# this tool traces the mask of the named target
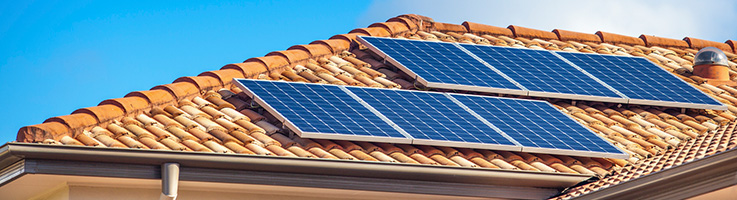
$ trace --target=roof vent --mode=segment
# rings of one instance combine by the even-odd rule
[[[713,85],[727,84],[728,85],[737,85],[737,83],[730,81],[728,60],[726,56],[720,49],[713,47],[707,47],[700,50],[695,56],[694,61],[693,74],[701,77],[707,79],[707,83]]]
[[[708,47],[701,49],[696,55],[694,60],[694,64],[697,66],[702,65],[715,65],[728,66],[728,60],[726,56],[720,49],[713,47]]]

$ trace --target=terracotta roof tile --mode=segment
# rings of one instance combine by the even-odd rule
[[[642,34],[644,35],[640,35],[640,37],[645,43],[648,47],[653,46],[668,47],[687,48],[690,46],[689,45],[686,41],[674,39],[659,37],[650,35],[646,35]]]
[[[684,40],[688,43],[690,48],[699,49],[706,47],[715,47],[720,49],[723,51],[727,52],[734,53],[734,49],[729,45],[730,44],[711,41],[690,37],[686,37],[682,40]]]
[[[435,22],[434,24],[433,22],[434,30],[436,31],[445,32],[449,32],[464,33],[468,32],[468,31],[465,26],[456,24],[452,24],[439,22]]]
[[[300,49],[291,49],[293,50],[276,51],[268,53],[266,56],[280,56],[284,58],[291,64],[303,64],[307,62],[307,61],[311,56],[311,54],[307,51]]]
[[[332,55],[332,51],[329,46],[328,46],[321,44],[310,44],[306,45],[296,45],[289,48],[287,49],[290,50],[302,50],[308,53],[309,53],[309,57],[323,57],[327,56]]]
[[[150,104],[146,99],[139,97],[135,96],[132,96],[128,97],[112,99],[109,99],[101,102],[99,105],[112,105],[116,106],[120,108],[127,114],[131,114],[138,113],[142,111],[150,106]]]
[[[375,23],[370,25],[369,27],[377,27],[385,29],[391,35],[398,35],[402,34],[407,33],[411,30],[410,29],[407,24],[407,22],[403,22],[393,21],[395,22],[387,21],[389,22]]]
[[[152,90],[163,90],[167,91],[171,94],[177,99],[184,99],[199,94],[199,90],[198,90],[197,86],[190,82],[176,82],[176,83],[161,85],[152,88]]]
[[[243,63],[248,63],[253,62],[263,64],[269,72],[279,72],[285,70],[289,65],[289,61],[285,58],[281,56],[271,55],[272,56],[257,57],[248,59]]]
[[[596,31],[598,32],[594,33],[600,37],[602,42],[613,44],[618,45],[616,44],[637,45],[646,45],[644,41],[640,38],[622,35],[611,33],[600,31]]]
[[[410,19],[406,17],[398,16],[400,17],[395,17],[391,18],[385,22],[398,22],[403,24],[408,28],[409,32],[414,32],[418,30],[419,28],[418,24],[414,22]]]
[[[578,32],[570,31],[559,29],[553,29],[555,30],[551,31],[557,35],[559,40],[563,41],[574,40],[572,41],[587,42],[593,42],[597,43],[602,42],[602,41],[599,35],[593,34],[582,33]]]
[[[513,25],[511,25],[506,28],[510,29],[513,33],[515,38],[516,37],[521,37],[533,39],[534,38],[544,39],[549,40],[554,39],[558,39],[557,35],[555,33],[534,29],[519,26]]]
[[[318,44],[328,46],[333,53],[334,54],[338,53],[344,50],[348,50],[351,46],[351,40],[341,39],[330,39],[326,40],[320,40],[314,41],[309,44]]]
[[[512,31],[512,30],[505,28],[493,26],[482,24],[465,21],[462,24],[466,29],[469,32],[480,36],[483,35],[489,35],[493,36],[502,35],[509,37],[513,37],[514,35]]]
[[[228,64],[222,67],[221,69],[233,69],[241,71],[241,72],[245,78],[256,78],[257,75],[260,74],[264,73],[268,71],[268,68],[263,63],[259,62],[248,62],[246,63],[238,63]]]
[[[107,121],[123,117],[125,113],[123,109],[117,106],[113,105],[101,105],[97,106],[79,109],[73,112],[72,114],[76,114],[80,113],[87,114],[94,117],[98,122],[107,122]]]

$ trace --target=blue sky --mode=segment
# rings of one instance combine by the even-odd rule
[[[458,24],[469,21],[504,27],[511,24],[544,30],[561,29],[592,33],[598,30],[634,36],[646,34],[680,39],[687,36],[722,42],[728,39],[737,39],[737,29],[733,24],[737,19],[737,4],[730,1],[711,1],[695,4],[689,1],[518,1],[437,1],[433,0],[413,1],[231,1],[7,1],[0,8],[0,101],[0,143],[13,141],[20,127],[40,123],[50,117],[70,114],[76,109],[94,106],[106,99],[119,98],[133,91],[147,90],[157,85],[167,84],[181,76],[195,76],[204,71],[216,70],[228,63],[241,62],[249,58],[262,56],[272,51],[284,50],[293,45],[306,44],[340,34],[403,14],[412,13],[428,16],[438,21]]]

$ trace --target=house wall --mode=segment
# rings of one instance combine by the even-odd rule
[[[65,183],[49,190],[45,193],[43,193],[36,197],[30,199],[37,200],[69,200],[69,189],[68,185]]]

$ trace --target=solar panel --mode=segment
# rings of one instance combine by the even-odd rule
[[[416,91],[398,90],[288,82],[236,79],[243,91],[291,130],[302,137],[313,138],[398,143],[501,150],[597,157],[626,158],[625,154],[556,109],[546,102],[540,101]]]
[[[626,56],[621,56],[559,52],[479,45],[448,43],[359,36],[359,40],[370,49],[415,79],[420,84],[430,88],[436,88],[543,97],[606,102],[704,109],[727,110],[726,106],[666,71],[645,59]]]
[[[515,99],[486,97],[466,95],[452,94],[451,96],[482,117],[523,146],[522,151],[538,153],[573,154],[588,156],[620,156],[624,153],[608,142],[554,107],[549,102]]]
[[[562,57],[579,67],[590,73],[625,95],[629,98],[629,103],[662,106],[684,107],[710,109],[727,109],[721,103],[644,58],[637,57],[617,56],[562,52],[556,52]]]
[[[383,52],[385,59],[393,64],[425,86],[439,88],[453,88],[477,91],[481,89],[488,90],[491,88],[495,91],[510,94],[526,95],[527,93],[514,83],[464,52],[452,43],[396,39],[373,37],[360,37],[361,40],[376,52]]]
[[[500,47],[484,45],[460,44],[461,47],[466,49],[479,58],[508,76],[523,86],[531,92],[527,95],[533,96],[567,98],[574,99],[596,100],[617,101],[624,104],[626,100],[615,92],[588,75],[572,66],[559,58],[550,51],[505,47]]]
[[[243,91],[268,110],[276,117],[302,137],[311,138],[336,139],[348,139],[355,140],[410,143],[411,140],[394,128],[388,123],[367,109],[363,105],[337,86],[317,84],[291,83],[283,82],[236,79],[243,87]]]
[[[443,93],[423,92],[400,90],[390,90],[354,87],[350,87],[349,90],[392,121],[414,138],[413,144],[440,145],[473,148],[491,148],[501,150],[519,150],[515,143],[474,116],[461,106],[455,103]]]

